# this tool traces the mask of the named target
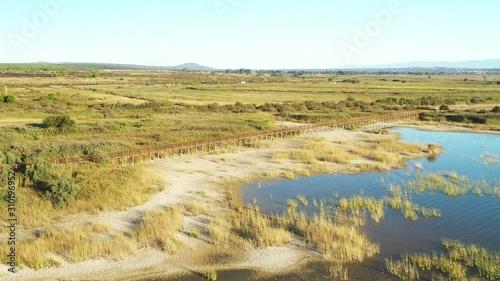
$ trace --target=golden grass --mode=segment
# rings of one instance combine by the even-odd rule
[[[410,156],[424,153],[427,149],[425,145],[418,145],[399,142],[395,135],[388,135],[372,140],[356,141],[356,145],[346,142],[328,142],[321,138],[308,138],[300,142],[301,148],[289,151],[282,151],[276,152],[271,156],[272,160],[278,163],[283,163],[287,161],[292,161],[298,164],[303,164],[308,165],[308,170],[318,173],[334,173],[334,168],[329,164],[351,164],[355,159],[359,162],[357,166],[360,171],[387,170],[395,166],[401,166],[403,159]],[[277,177],[279,173],[266,172],[265,177]],[[285,174],[284,177],[294,179],[294,175],[289,174]]]
[[[455,240],[443,239],[443,246],[448,250],[450,259],[463,263],[468,267],[476,267],[479,272],[479,276],[487,278],[489,280],[496,280],[500,279],[500,252],[491,252],[486,249],[474,244],[466,245]]]
[[[242,237],[247,239],[253,243],[257,247],[262,247],[281,246],[291,241],[292,236],[290,232],[281,228],[269,218],[264,216],[256,209],[244,208],[238,212],[234,212],[231,218],[231,222],[234,230]]]
[[[54,230],[42,233],[39,238],[26,240],[19,244],[18,259],[20,266],[38,269],[61,265],[60,261],[54,257],[54,255],[62,257],[73,263],[92,259],[103,258],[109,258],[120,259],[125,255],[135,251],[140,248],[145,247],[156,248],[170,253],[174,253],[178,250],[180,243],[175,237],[176,232],[180,229],[182,221],[181,211],[177,209],[169,209],[145,214],[138,228],[131,232],[123,234],[109,235],[109,226],[100,224],[87,226],[71,230],[56,231]]]
[[[413,280],[418,277],[418,268],[423,270],[432,272],[433,280],[456,280],[460,281],[471,280],[500,280],[500,253],[491,252],[477,245],[467,245],[455,240],[443,239],[442,243],[447,251],[446,255],[434,253],[430,254],[419,254],[403,255],[401,261],[386,260],[386,267],[390,273],[404,280]],[[445,276],[441,275],[442,272]]]
[[[500,184],[497,180],[489,182],[487,180],[483,179],[472,180],[464,176],[460,176],[455,172],[447,172],[443,173],[420,175],[415,179],[405,184],[404,187],[410,190],[421,194],[427,191],[433,191],[440,192],[448,196],[461,196],[473,193],[480,197],[490,196],[493,197],[500,197]]]
[[[80,188],[80,192],[77,198],[71,205],[61,208],[54,208],[51,202],[43,197],[43,194],[37,192],[30,188],[19,188],[17,192],[18,199],[17,206],[17,215],[19,220],[19,224],[28,228],[48,226],[57,219],[67,215],[81,212],[98,213],[103,211],[122,210],[139,205],[147,201],[151,195],[161,190],[164,186],[164,179],[151,169],[140,165],[129,166],[122,168],[90,164],[83,166],[69,166],[57,172],[69,175],[75,175],[77,184]],[[6,220],[7,212],[0,212],[0,219]]]
[[[207,227],[208,234],[212,240],[212,243],[217,246],[228,247],[230,246],[231,238],[230,240],[231,232],[231,226],[229,222],[224,218],[217,216],[210,221]]]
[[[386,268],[389,273],[396,276],[402,280],[420,280],[420,275],[417,266],[412,263],[407,255],[403,255],[401,261],[395,261],[391,259],[386,259]]]
[[[185,204],[184,207],[187,215],[192,216],[196,216],[204,214],[207,214],[209,211],[208,205],[203,202],[200,202],[199,200],[197,201],[191,201]]]
[[[208,280],[212,281],[216,281],[217,279],[217,272],[215,270],[211,269],[211,270],[204,271],[202,274],[203,277]]]
[[[355,227],[338,225],[332,222],[332,219],[322,215],[309,218],[305,214],[300,214],[295,216],[291,219],[290,224],[296,229],[297,233],[303,237],[307,243],[314,247],[325,259],[334,261],[353,262],[361,262],[366,258],[372,257],[379,252],[379,246],[371,241]]]
[[[405,218],[405,219],[410,220],[417,220],[418,218],[418,216],[419,206],[407,199],[404,199],[402,205],[402,211]]]
[[[335,262],[333,263],[327,267],[328,277],[332,278],[334,280],[348,281],[349,280],[348,269],[344,265],[342,262]]]
[[[181,226],[182,222],[182,215],[180,210],[176,209],[169,209],[145,214],[140,225],[135,234],[137,238],[137,241],[140,247],[147,247],[160,249],[172,254],[176,252],[180,246],[180,243],[174,236]]]
[[[301,195],[297,195],[297,199],[301,204],[302,206],[307,207],[308,205],[308,201],[306,197]]]
[[[433,208],[426,208],[422,207],[420,210],[421,214],[425,217],[441,217],[441,213],[440,210]]]
[[[364,210],[368,211],[372,220],[376,222],[380,222],[384,215],[385,200],[379,200],[372,198],[368,198],[360,196],[356,196],[350,199],[342,198],[339,203],[339,208],[341,212],[358,212]]]
[[[134,241],[124,235],[108,236],[106,235],[108,228],[101,225],[93,225],[73,230],[59,231],[51,231],[41,234],[38,239],[32,239],[19,243],[19,265],[37,269],[54,266],[59,266],[60,262],[50,255],[58,255],[66,258],[71,262],[77,262],[90,259],[106,257],[118,258],[136,249]]]

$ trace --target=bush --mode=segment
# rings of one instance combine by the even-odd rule
[[[213,103],[208,105],[207,106],[208,111],[213,112],[218,112],[220,108],[219,104],[217,103]]]
[[[2,94],[0,98],[0,101],[6,103],[15,103],[16,101],[15,96],[11,95],[8,95]]]
[[[45,96],[41,96],[40,99],[41,101],[54,100],[55,98],[55,94],[53,93],[49,93],[49,94]]]
[[[450,110],[448,105],[441,105],[439,109],[439,110],[446,111]]]
[[[50,117],[46,117],[43,121],[43,124],[48,128],[57,128],[61,130],[64,130],[69,129],[75,126],[75,121],[73,120],[68,116],[48,116]]]
[[[55,207],[63,207],[68,205],[74,200],[75,200],[79,193],[79,190],[75,183],[75,181],[71,178],[57,178],[58,182],[54,185],[49,188],[45,195],[49,200],[51,200]]]
[[[72,177],[65,177],[57,175],[53,167],[50,163],[37,159],[33,159],[34,163],[27,165],[24,174],[33,184],[32,188],[40,194],[43,194],[45,198],[51,201],[55,207],[63,207],[69,205],[78,195],[80,191],[75,181]]]
[[[471,98],[470,102],[473,104],[477,104],[484,103],[484,100],[480,99],[481,98],[473,97],[475,98]]]
[[[492,110],[493,113],[500,113],[500,106],[495,106]]]

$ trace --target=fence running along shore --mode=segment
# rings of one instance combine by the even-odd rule
[[[104,160],[123,165],[130,163],[135,163],[170,157],[174,155],[179,155],[211,151],[229,145],[244,145],[256,140],[265,140],[280,139],[286,137],[309,133],[371,125],[384,122],[414,118],[418,118],[420,114],[417,110],[410,112],[406,112],[356,118],[352,118],[347,120],[320,123],[295,127],[274,129],[251,133],[240,134],[236,135],[205,140],[195,141],[171,145],[166,145],[126,151],[109,153],[105,155],[90,155],[74,157],[56,159],[52,161],[54,165],[79,164],[102,161]]]

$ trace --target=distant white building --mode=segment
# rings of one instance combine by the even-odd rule
[[[245,81],[241,81],[240,84],[247,84],[247,82]]]

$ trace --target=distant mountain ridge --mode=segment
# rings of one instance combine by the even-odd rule
[[[97,63],[77,63],[65,62],[61,65],[81,65],[94,66],[102,68],[110,67],[108,68],[113,69],[130,69],[135,70],[133,69],[146,70],[183,70],[204,71],[211,71],[216,69],[195,63],[187,63],[175,66],[151,66],[143,65],[123,64],[119,64]],[[42,64],[46,64],[45,62]]]
[[[474,60],[455,62],[441,61],[443,62],[416,62],[400,63],[384,64],[374,65],[352,66],[344,67],[347,69],[390,69],[413,68],[441,68],[464,69],[500,69],[500,59],[492,59],[488,60]]]
[[[179,70],[185,69],[189,70],[206,71],[211,71],[216,69],[209,67],[205,66],[195,63],[186,63],[176,66],[165,67],[166,69]]]
[[[362,71],[373,72],[382,70],[386,71],[390,70],[408,72],[425,72],[454,73],[472,71],[492,71],[496,72],[500,71],[500,59],[492,59],[488,60],[474,60],[458,62],[416,62],[370,65],[356,65],[324,69],[299,69],[253,69],[256,71],[283,71],[294,72],[301,71],[324,72],[340,71],[344,70],[353,71]],[[195,63],[187,63],[175,66],[155,66],[128,64],[104,63],[74,62],[53,63],[40,61],[32,63],[0,63],[0,70],[23,70],[27,69],[35,71],[40,70],[57,71],[61,70],[82,71],[109,70],[165,70],[180,71],[184,70],[191,71],[226,71],[226,69],[219,69],[206,66]]]

